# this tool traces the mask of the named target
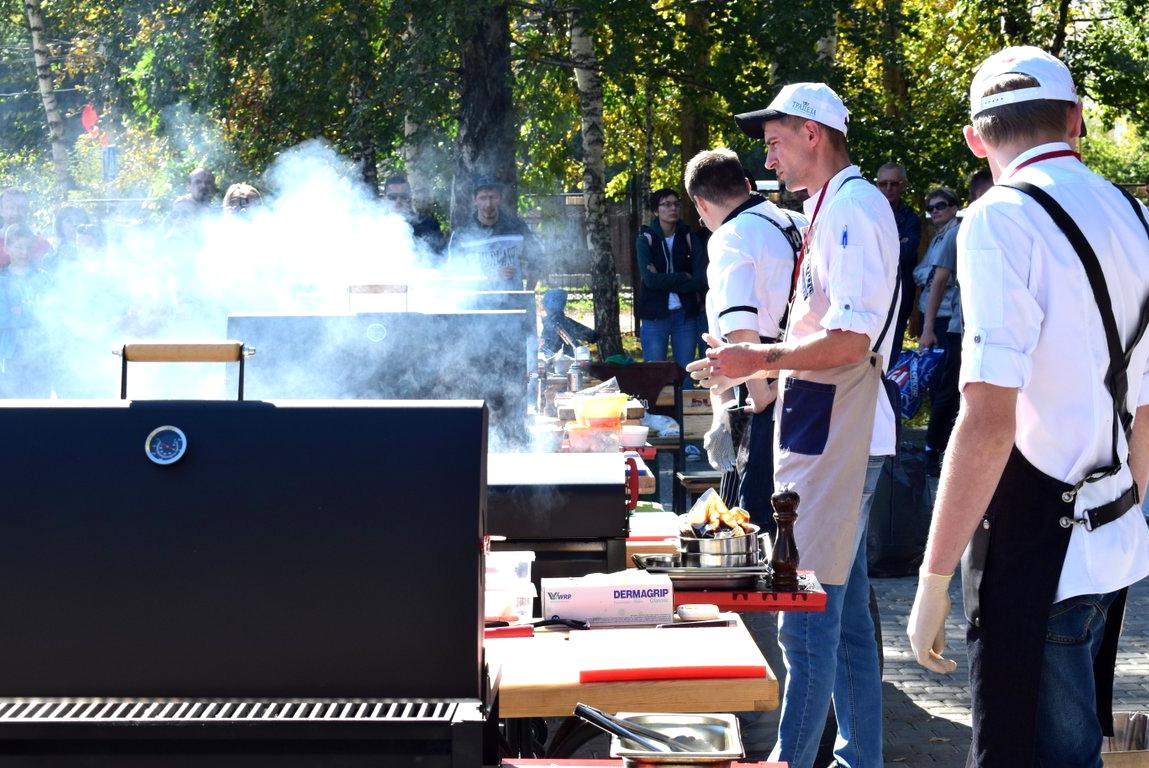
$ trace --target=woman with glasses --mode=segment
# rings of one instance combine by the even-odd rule
[[[699,294],[706,291],[704,242],[680,218],[681,203],[678,194],[669,188],[662,188],[650,194],[649,207],[654,216],[650,223],[642,227],[636,242],[638,266],[641,281],[636,298],[635,313],[640,323],[640,337],[643,359],[648,362],[668,360],[668,345],[675,361],[683,368],[693,360],[698,337]]]
[[[931,412],[926,438],[925,455],[927,473],[935,477],[939,475],[941,458],[949,441],[960,402],[958,379],[961,343],[958,290],[955,276],[958,199],[953,191],[943,186],[928,192],[926,199],[926,213],[934,227],[934,233],[921,264],[914,272],[915,281],[923,288],[918,305],[924,319],[920,342],[922,348],[939,346],[946,352],[939,368],[930,386]]]

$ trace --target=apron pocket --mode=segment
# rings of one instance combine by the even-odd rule
[[[781,413],[775,416],[780,419],[779,432],[779,444],[781,449],[803,455],[822,455],[828,440],[830,424],[836,390],[836,385],[790,378],[786,382],[786,389],[782,402]]]

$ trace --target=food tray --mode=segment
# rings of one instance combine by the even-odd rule
[[[703,567],[682,565],[680,555],[655,554],[634,554],[632,558],[637,567],[651,573],[668,575],[676,589],[732,589],[754,587],[759,580],[770,576],[770,567],[765,564],[747,567]]]
[[[664,768],[675,766],[705,765],[709,768],[721,768],[745,756],[738,720],[731,714],[626,713],[621,711],[616,716],[664,733],[669,736],[688,735],[695,737],[707,747],[706,751],[678,752],[653,752],[637,748],[630,742],[612,735],[610,750],[611,757],[622,757],[627,768],[639,768],[648,765]]]

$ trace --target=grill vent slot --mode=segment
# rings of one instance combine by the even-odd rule
[[[0,699],[0,723],[99,723],[260,722],[452,722],[458,704],[450,701],[426,700],[346,699],[304,699],[298,700],[268,699]]]

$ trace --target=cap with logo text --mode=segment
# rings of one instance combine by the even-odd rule
[[[1001,50],[984,61],[973,78],[970,88],[970,100],[971,118],[987,110],[1004,105],[1036,100],[1068,101],[1076,104],[1079,100],[1070,71],[1059,59],[1040,49],[1032,46],[1015,46]],[[1001,77],[1010,74],[1029,76],[1038,82],[1037,86],[1006,91],[989,95],[983,95],[989,85]]]
[[[735,115],[735,122],[742,131],[752,138],[761,138],[763,123],[788,115],[809,119],[840,131],[846,134],[849,113],[839,96],[827,85],[820,83],[797,83],[784,86],[766,109]]]

